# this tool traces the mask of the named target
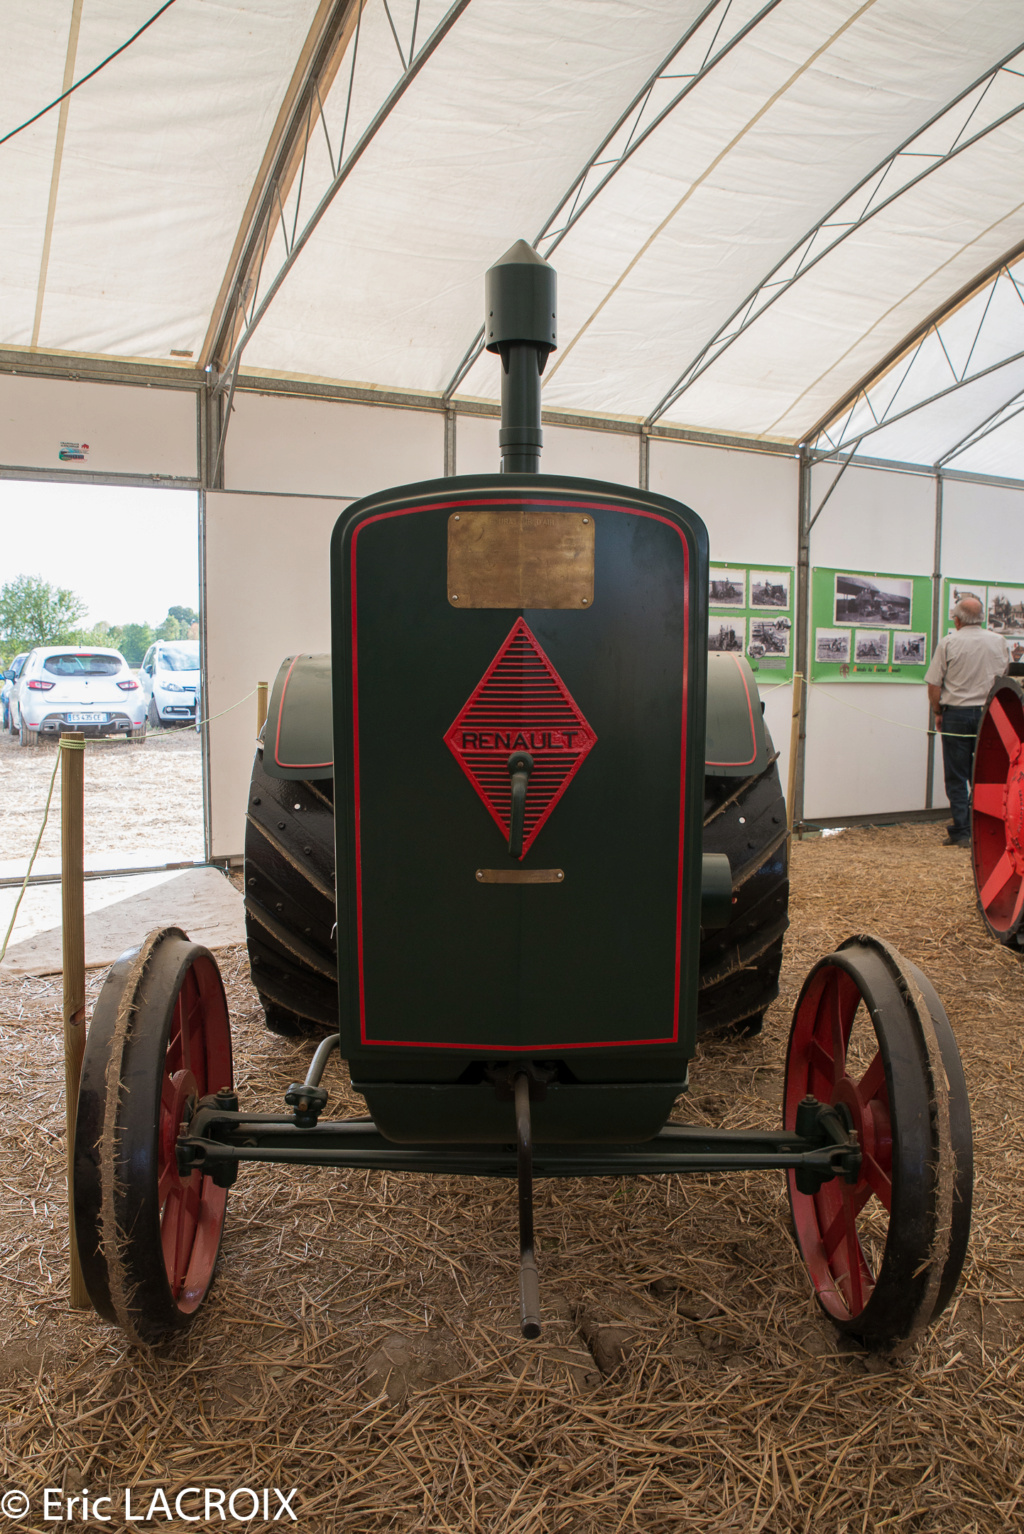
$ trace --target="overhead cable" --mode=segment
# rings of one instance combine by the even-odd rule
[[[165,0],[164,4],[130,37],[105,59],[51,102],[20,125],[0,138],[0,146],[24,130],[59,105],[69,96],[97,74],[130,46],[167,10],[174,4],[176,0]]]

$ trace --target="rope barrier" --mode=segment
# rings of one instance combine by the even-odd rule
[[[86,740],[74,740],[63,734],[58,739],[59,749],[56,754],[49,784],[42,820],[29,861],[27,870],[21,885],[0,951],[0,964],[4,959],[22,902],[47,824],[58,769],[61,759],[60,751],[85,751]],[[253,698],[259,687],[254,687],[251,691],[232,705],[216,714],[200,720],[199,725],[205,725],[228,714]],[[139,743],[128,738],[120,738],[115,741],[108,739],[101,744],[135,745]]]
[[[58,769],[61,759],[59,750],[55,757],[42,822],[31,854],[26,874],[18,894],[0,953],[0,964],[3,960],[13,931],[17,916],[32,870],[46,826]],[[60,746],[65,749],[84,749],[84,742],[66,741],[61,737]]]

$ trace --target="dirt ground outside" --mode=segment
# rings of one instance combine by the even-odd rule
[[[783,1182],[778,1174],[540,1183],[536,1202],[544,1337],[531,1345],[517,1335],[515,1190],[510,1182],[272,1168],[243,1170],[231,1194],[218,1280],[194,1331],[161,1352],[141,1353],[94,1315],[68,1312],[59,986],[48,980],[0,982],[4,1114],[0,1217],[4,1285],[0,1390],[4,1427],[0,1480],[29,1494],[33,1510],[16,1528],[42,1530],[42,1489],[115,1496],[109,1528],[125,1529],[123,1487],[136,1510],[186,1487],[295,1489],[296,1528],[362,1534],[603,1534],[743,1531],[747,1534],[862,1534],[885,1530],[965,1534],[1020,1529],[1024,1515],[1024,1225],[1019,1183],[1024,1156],[1024,962],[992,943],[977,916],[966,854],[939,846],[939,827],[852,832],[793,846],[794,898],[781,995],[759,1038],[703,1046],[677,1117],[716,1125],[770,1127],[778,1122],[788,1016],[809,966],[851,932],[876,931],[926,970],[944,999],[964,1057],[976,1131],[976,1204],[965,1281],[935,1329],[902,1358],[880,1358],[842,1341],[820,1314],[794,1246]],[[231,1003],[240,1093],[247,1107],[277,1108],[312,1051],[266,1033],[240,948],[221,957]],[[330,1113],[360,1110],[336,1063],[329,1069]]]
[[[122,856],[124,866],[198,859],[204,857],[201,746],[196,729],[151,728],[144,743],[131,744],[122,736],[87,741],[85,763],[85,833],[86,869],[98,857]],[[6,872],[14,873],[13,863],[27,861],[39,831],[58,748],[55,740],[23,749],[16,736],[0,729],[0,855]],[[49,819],[38,856],[41,861],[60,859],[60,774],[58,770]]]

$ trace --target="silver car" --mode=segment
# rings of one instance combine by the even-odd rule
[[[200,677],[199,640],[174,641],[159,641],[150,647],[143,660],[139,676],[139,681],[146,699],[149,725],[156,727],[161,724],[191,724],[196,720],[197,710],[196,700]]]
[[[11,728],[19,733],[22,746],[34,746],[43,735],[58,736],[62,729],[81,731],[92,738],[121,733],[140,741],[146,736],[146,704],[144,694],[123,656],[114,649],[66,646],[38,647],[29,653],[11,697]]]

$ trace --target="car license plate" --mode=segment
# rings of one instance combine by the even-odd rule
[[[106,722],[108,718],[107,713],[70,713],[66,716],[68,723],[91,723]]]

